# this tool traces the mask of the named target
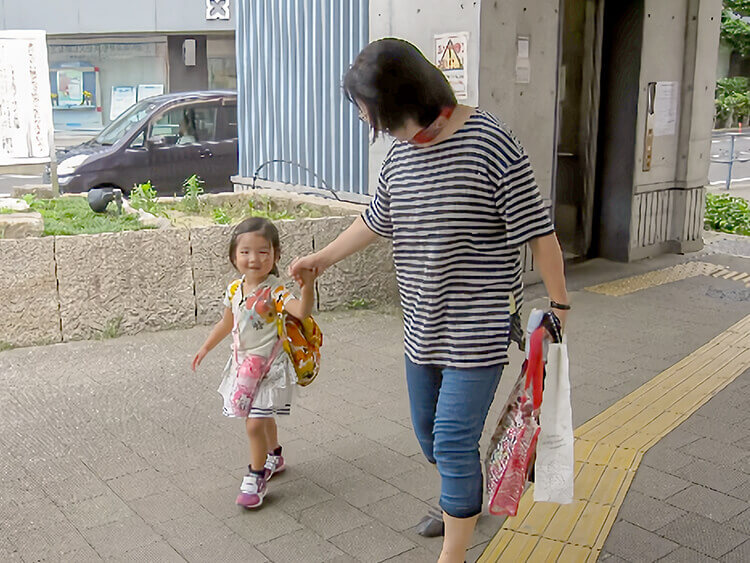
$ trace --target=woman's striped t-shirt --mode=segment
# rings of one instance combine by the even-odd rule
[[[554,229],[546,211],[526,153],[509,130],[489,113],[477,110],[457,132],[444,141],[429,147],[417,147],[406,142],[394,142],[384,162],[375,194],[363,218],[368,227],[379,235],[393,239],[394,259],[404,317],[406,355],[413,363],[459,368],[468,368],[507,363],[511,307],[522,304],[522,268],[519,249],[531,239],[552,233]]]

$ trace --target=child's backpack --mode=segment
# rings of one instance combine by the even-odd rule
[[[321,357],[320,349],[323,342],[321,329],[312,316],[302,321],[284,312],[282,300],[278,298],[275,303],[277,315],[277,325],[279,338],[293,365],[297,378],[297,384],[301,386],[308,386],[319,373]]]

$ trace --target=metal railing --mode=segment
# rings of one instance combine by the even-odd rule
[[[734,165],[736,163],[741,163],[750,162],[750,142],[748,145],[748,150],[736,150],[736,142],[737,138],[743,138],[750,139],[750,133],[734,132],[723,132],[714,132],[712,135],[712,142],[710,162],[716,164],[723,164],[727,165],[727,171],[725,183],[726,190],[730,190]],[[718,148],[718,154],[714,153],[713,142],[717,140],[727,140],[730,146]]]

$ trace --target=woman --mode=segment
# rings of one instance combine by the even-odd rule
[[[439,563],[462,562],[482,506],[483,486],[478,442],[507,356],[511,316],[522,303],[522,268],[519,248],[530,242],[536,265],[562,321],[568,308],[562,255],[524,150],[506,127],[487,112],[459,104],[444,75],[411,44],[399,39],[383,39],[366,46],[344,77],[343,86],[349,100],[358,106],[361,118],[371,125],[374,138],[383,131],[396,138],[382,166],[376,192],[367,210],[331,244],[316,253],[294,261],[289,271],[296,278],[304,268],[320,272],[375,241],[379,236],[393,238],[394,260],[404,316],[406,373],[413,426],[423,452],[441,474],[441,497],[445,536]]]

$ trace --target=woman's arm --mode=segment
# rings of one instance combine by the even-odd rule
[[[568,297],[564,272],[564,264],[563,255],[555,233],[532,239],[529,243],[533,254],[534,260],[551,300],[563,304],[568,304]],[[560,318],[561,324],[565,324],[567,311],[555,309],[555,314]]]
[[[304,257],[295,259],[289,269],[289,273],[299,283],[304,282],[300,277],[302,270],[310,270],[317,276],[330,266],[366,247],[377,239],[378,235],[369,229],[362,218],[358,217],[353,223],[332,242],[320,251]]]
[[[195,371],[209,351],[210,351],[227,336],[229,335],[233,327],[233,314],[231,308],[226,307],[221,320],[217,323],[209,334],[206,340],[194,358],[192,364],[193,371]]]

